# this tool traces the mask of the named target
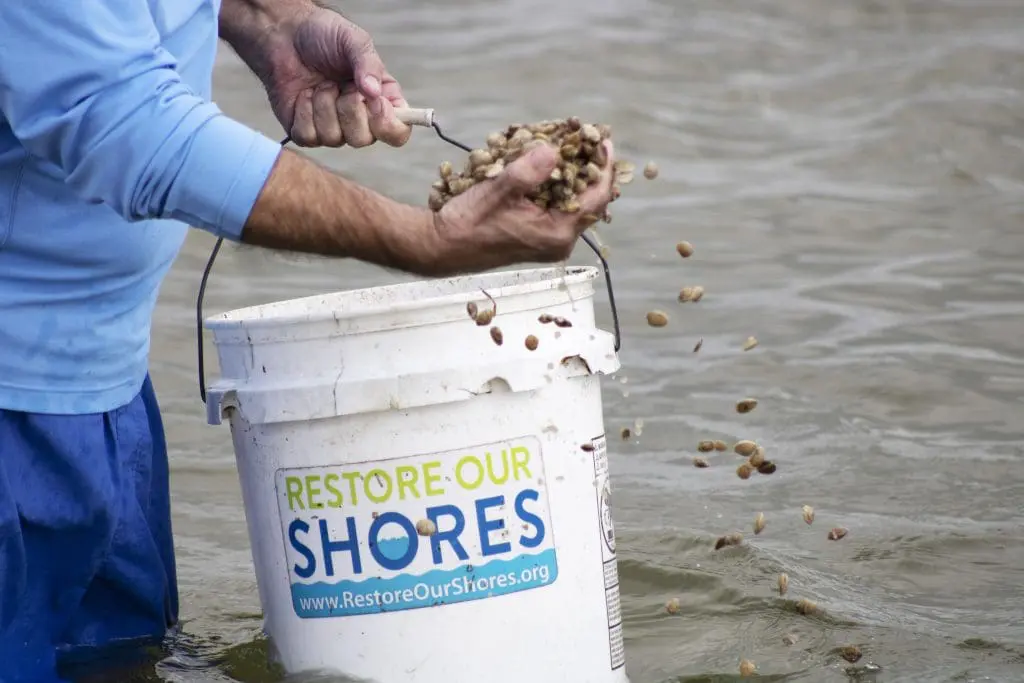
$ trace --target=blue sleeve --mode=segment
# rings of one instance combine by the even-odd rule
[[[126,219],[169,218],[181,220],[236,241],[279,153],[279,144],[226,116],[214,105],[190,90],[177,75],[175,58],[163,48],[146,0],[0,0],[0,112],[28,153],[60,167],[71,189],[82,198],[107,204]]]

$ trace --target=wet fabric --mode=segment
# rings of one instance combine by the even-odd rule
[[[82,659],[97,648],[131,639],[157,642],[177,620],[178,602],[170,513],[167,452],[162,424],[151,380],[147,375],[140,392],[129,404],[108,412],[79,415],[49,415],[0,410],[0,683],[49,683],[57,681],[57,659]]]

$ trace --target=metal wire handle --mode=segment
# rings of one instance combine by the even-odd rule
[[[223,237],[218,237],[212,250],[203,272],[197,296],[196,309],[197,353],[197,365],[200,395],[204,405],[207,400],[205,369],[205,357],[203,343],[203,304],[207,285],[212,268],[223,243]],[[621,339],[619,317],[615,300],[609,265],[596,242],[588,235],[584,233],[580,237],[597,256],[603,268],[612,316],[615,338],[614,349],[617,353],[621,347]],[[409,110],[396,110],[400,119],[412,125],[430,125],[441,139],[467,152],[473,149],[445,135],[433,115],[433,110]],[[291,141],[291,137],[287,136],[279,143],[283,147]]]

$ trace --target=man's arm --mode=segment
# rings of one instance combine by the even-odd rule
[[[429,240],[434,224],[431,212],[401,205],[336,176],[297,154],[281,151],[277,143],[221,113],[216,106],[193,93],[177,76],[175,58],[162,48],[146,4],[131,0],[93,0],[85,13],[80,4],[63,0],[0,3],[0,111],[27,152],[60,168],[69,186],[83,198],[102,201],[128,220],[173,217],[229,239],[271,247],[358,258],[389,266],[418,271],[415,240]]]

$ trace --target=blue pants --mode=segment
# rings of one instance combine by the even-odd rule
[[[105,646],[136,640],[150,643],[160,640],[178,619],[178,601],[170,513],[167,449],[154,389],[148,376],[139,394],[129,404],[110,412],[84,415],[45,415],[0,410],[0,683],[50,683],[58,680],[57,664],[61,659],[78,659]]]

